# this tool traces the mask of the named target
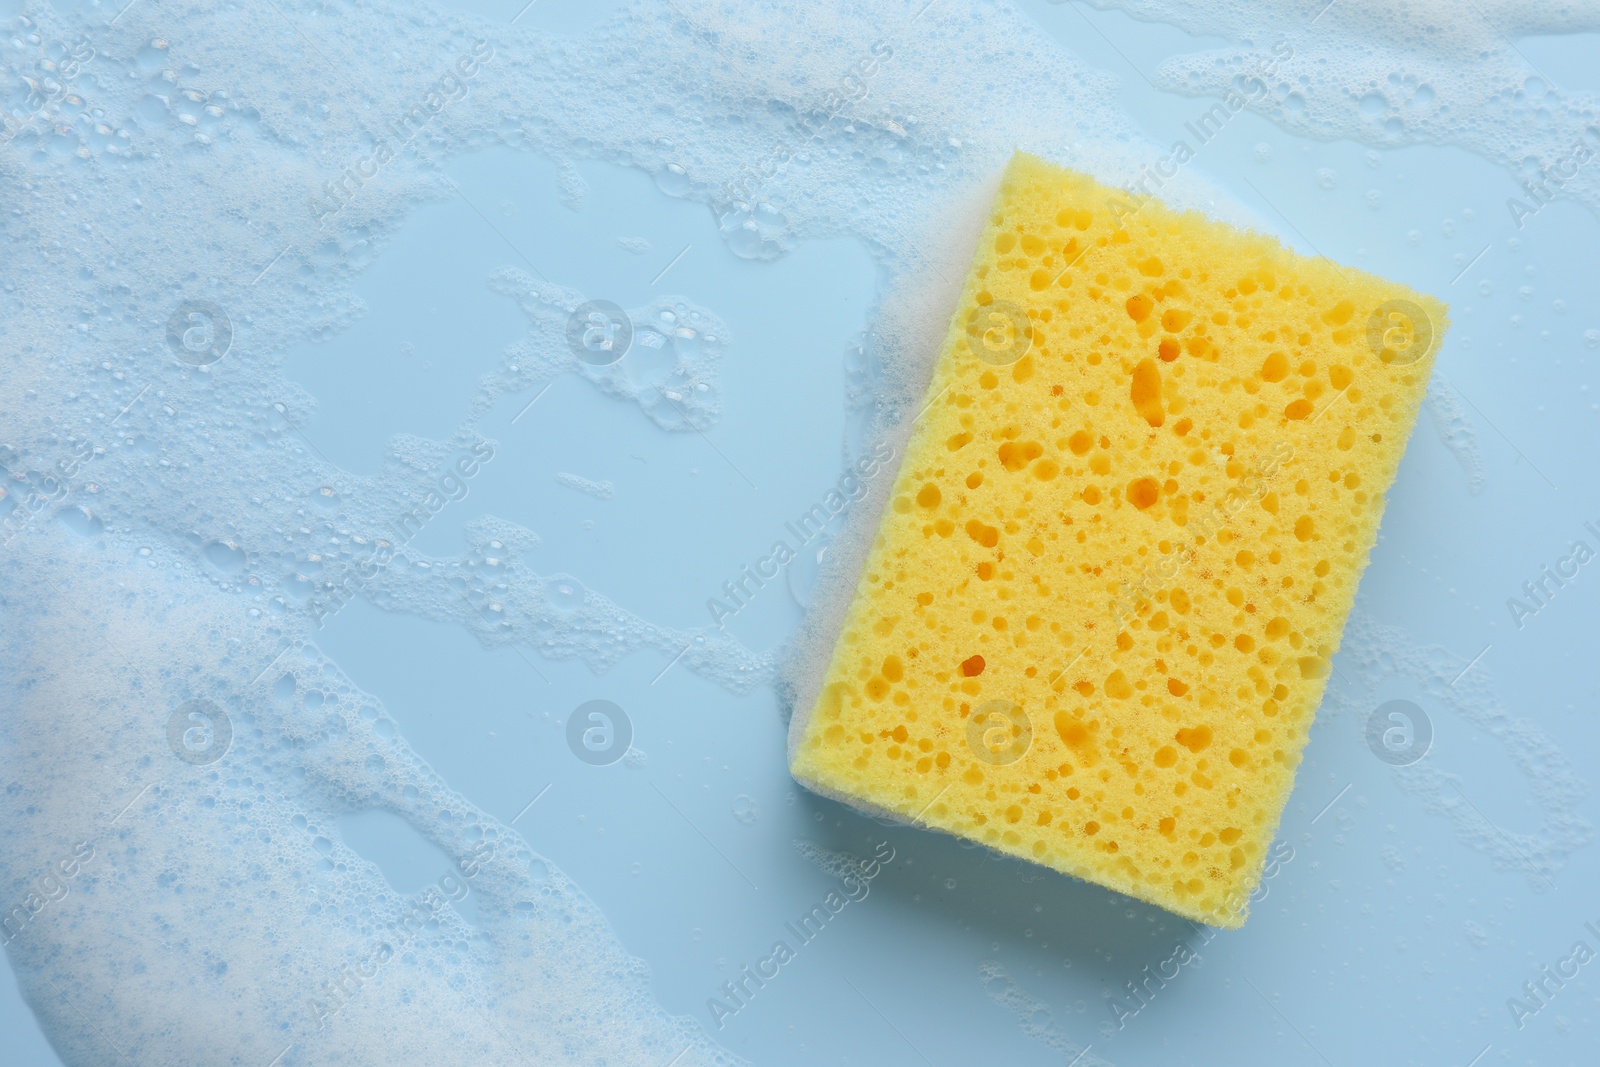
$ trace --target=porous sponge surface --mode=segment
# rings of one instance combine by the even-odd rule
[[[956,834],[1218,926],[1240,926],[1278,823],[1447,320],[1443,304],[1392,283],[1286,250],[1277,241],[1110,189],[1085,176],[1019,153],[1007,169],[910,441],[813,706],[798,708],[791,734],[791,771],[803,784],[862,806]]]

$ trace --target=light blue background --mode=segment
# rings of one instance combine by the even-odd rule
[[[852,905],[715,1036],[759,1064],[1065,1063],[983,994],[977,966],[993,959],[1049,1009],[1048,1023],[1112,1063],[1464,1064],[1491,1045],[1483,1063],[1596,1063],[1596,971],[1587,970],[1519,1033],[1504,1002],[1600,919],[1596,849],[1581,848],[1545,890],[1461,844],[1364,746],[1361,721],[1320,719],[1280,835],[1297,850],[1244,931],[1223,935],[1122,1032],[1105,1039],[1102,988],[1118,988],[1193,932],[1161,911],[937,836],[879,825],[797,789],[783,767],[783,725],[772,691],[731,694],[651,654],[632,655],[602,678],[578,663],[538,661],[548,685],[511,651],[487,652],[460,630],[355,603],[333,620],[319,644],[359,685],[383,699],[412,745],[471,800],[504,821],[549,786],[515,828],[595,898],[630,951],[648,962],[659,1003],[712,1025],[704,1002],[836,884],[792,847],[797,837],[866,856],[883,839],[898,851],[866,901]],[[524,398],[508,398],[484,425],[502,447],[465,502],[443,513],[418,539],[423,552],[459,553],[462,525],[483,513],[516,520],[543,538],[528,563],[541,574],[564,572],[650,621],[675,628],[701,625],[710,598],[837,479],[844,431],[844,350],[870,310],[880,278],[866,250],[848,239],[807,244],[772,264],[740,260],[725,249],[705,207],[663,196],[644,174],[598,163],[580,167],[591,190],[580,212],[562,205],[553,164],[501,149],[451,161],[447,172],[505,239],[460,199],[420,207],[356,283],[369,314],[342,335],[289,353],[290,372],[320,399],[308,437],[348,470],[371,472],[390,433],[445,437],[461,422],[476,380],[527,327],[515,305],[484,282],[524,254],[554,281],[629,307],[672,293],[713,309],[730,325],[721,419],[706,435],[662,433],[637,409],[565,376],[513,427]],[[1597,220],[1566,201],[1548,206],[1518,235],[1503,202],[1520,191],[1505,170],[1457,149],[1306,142],[1244,112],[1193,163],[1291,243],[1444,297],[1455,319],[1439,368],[1466,398],[1488,478],[1479,496],[1424,414],[1405,459],[1360,596],[1363,611],[1468,659],[1488,644],[1481,665],[1504,703],[1551,735],[1584,777],[1600,752],[1593,648],[1600,577],[1586,572],[1520,633],[1504,603],[1599,516],[1595,360],[1582,334],[1600,325]],[[1162,144],[1211,103],[1154,90],[1144,80],[1166,55],[1217,44],[1078,5],[1024,4],[1065,47],[1123,80],[1122,105]],[[1434,720],[1433,762],[1459,776],[1484,814],[1502,828],[1535,825],[1528,783],[1494,740],[1416,694]],[[402,891],[414,891],[446,869],[445,858],[396,819],[347,818],[341,830]],[[591,767],[573,758],[563,739],[566,715],[594,697],[626,708],[646,765]],[[778,648],[801,617],[785,591],[773,585],[729,626],[753,650]],[[1598,88],[1593,36],[1518,42],[1561,85]],[[56,1064],[8,973],[0,988],[5,1063]],[[526,18],[573,31],[600,13],[546,2]],[[615,483],[615,499],[597,500],[556,483],[557,471]],[[618,237],[647,238],[649,254],[624,252]],[[1487,243],[1492,250],[1458,282],[1451,279]],[[690,251],[654,286],[650,280],[686,245]],[[1592,796],[1578,814],[1600,822]]]

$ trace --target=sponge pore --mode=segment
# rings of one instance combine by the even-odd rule
[[[790,769],[802,784],[867,810],[947,831],[1214,925],[1241,926],[1282,811],[1447,321],[1442,303],[1380,279],[1286,250],[1275,240],[1125,194],[1021,153],[1008,167],[894,484],[825,671],[790,726]]]

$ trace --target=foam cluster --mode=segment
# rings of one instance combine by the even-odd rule
[[[1157,76],[1174,91],[1216,97],[1235,94],[1289,131],[1322,139],[1344,138],[1382,146],[1423,143],[1457,145],[1510,169],[1522,190],[1507,202],[1503,225],[1518,231],[1551,200],[1570,197],[1600,215],[1600,93],[1552,83],[1513,42],[1525,36],[1600,32],[1600,12],[1591,5],[1532,5],[1509,0],[1476,4],[1466,14],[1447,0],[1413,0],[1407,3],[1339,2],[1319,12],[1242,0],[1090,0],[1099,8],[1121,8],[1137,18],[1174,24],[1196,34],[1228,37],[1233,45],[1169,59]]]

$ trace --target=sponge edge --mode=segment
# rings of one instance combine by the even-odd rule
[[[1020,152],[1007,169],[878,524],[857,574],[832,576],[853,594],[838,620],[825,668],[791,679],[790,770],[801,784],[867,812],[952,833],[1218,926],[1241,926],[1277,825],[1447,321],[1442,303],[1380,279],[1286,250],[1275,240],[1139,199]]]

